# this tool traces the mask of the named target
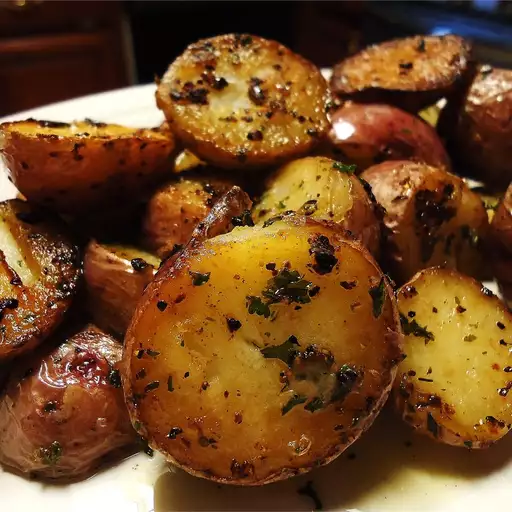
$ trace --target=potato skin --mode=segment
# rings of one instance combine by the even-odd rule
[[[398,291],[397,297],[405,338],[404,351],[407,357],[400,363],[393,394],[396,407],[403,419],[419,432],[443,443],[470,448],[486,448],[510,431],[512,420],[512,401],[510,371],[509,341],[512,330],[512,315],[500,300],[478,282],[453,270],[438,268],[430,268],[421,271]]]
[[[460,107],[448,105],[443,111],[443,124],[440,120],[440,132],[447,140],[448,149],[456,162],[461,172],[481,180],[498,189],[504,190],[512,180],[512,171],[509,161],[512,150],[512,126],[510,122],[512,115],[512,70],[493,68],[482,66],[463,99]]]
[[[117,336],[123,336],[134,312],[138,301],[147,285],[153,278],[156,273],[160,260],[152,255],[135,248],[103,244],[91,239],[85,250],[84,257],[84,277],[87,296],[87,305],[93,321],[100,328]]]
[[[23,201],[15,199],[0,203],[0,361],[24,354],[32,350],[49,336],[61,322],[77,291],[82,274],[81,259],[77,248],[65,234],[66,230],[59,220],[35,208]]]
[[[425,107],[433,104],[441,98],[457,92],[467,82],[473,71],[470,44],[459,36],[452,35],[440,36],[416,36],[394,40],[370,46],[334,66],[330,83],[332,91],[343,99],[351,99],[362,102],[374,102],[394,105],[412,112],[416,112]]]
[[[88,326],[70,338],[57,348],[43,356],[34,356],[16,369],[9,379],[4,393],[0,399],[0,462],[21,473],[45,479],[73,479],[86,477],[110,454],[111,458],[126,454],[134,447],[136,435],[130,424],[120,387],[119,370],[122,348],[116,341],[93,326]]]
[[[267,181],[266,190],[254,210],[254,217],[257,222],[264,222],[286,211],[297,211],[313,219],[328,221],[351,233],[354,238],[360,240],[374,256],[378,256],[380,245],[380,229],[381,211],[370,198],[361,182],[352,172],[349,166],[324,157],[307,157],[287,163],[275,172]]]
[[[328,122],[325,111],[329,95],[327,83],[318,69],[311,63],[277,42],[245,34],[228,34],[198,41],[190,46],[172,63],[160,82],[156,95],[158,107],[163,110],[171,129],[184,145],[201,159],[223,168],[240,168],[268,166],[308,153],[328,130]]]
[[[144,189],[149,189],[162,180],[172,166],[175,144],[171,133],[154,130],[143,130],[87,121],[70,124],[30,120],[0,124],[0,152],[10,178],[23,195],[30,201],[63,213],[87,212],[89,208],[107,207],[113,202],[121,202],[133,196],[137,197]]]
[[[350,102],[330,115],[332,127],[329,133],[330,142],[333,154],[343,160],[356,164],[358,173],[373,165],[390,160],[408,160],[427,163],[429,165],[450,169],[450,160],[435,130],[420,118],[393,106],[382,104],[359,104]]]
[[[333,460],[370,425],[386,399],[399,360],[401,335],[392,290],[366,249],[330,227],[301,217],[292,216],[267,226],[241,227],[186,250],[174,261],[166,263],[146,290],[125,338],[123,385],[133,424],[154,448],[162,452],[168,460],[197,476],[223,483],[246,485],[261,485],[302,473]],[[321,289],[301,303],[271,303],[274,321],[263,311],[250,310],[271,278],[286,279],[284,269],[298,272]],[[339,261],[329,272],[317,274],[313,246],[323,235],[332,246],[329,253]],[[325,370],[333,364],[341,381],[351,380],[344,397],[340,396],[327,406],[317,407],[326,397],[311,399],[319,393],[329,393],[332,375]],[[274,350],[285,341],[295,347],[291,333],[296,337],[298,354],[287,349],[279,356],[260,350]],[[322,392],[312,382],[317,375],[327,388]],[[290,401],[294,393],[307,396],[294,406]],[[371,295],[379,288],[377,306]],[[352,379],[346,373],[349,367],[353,368]]]
[[[361,177],[369,183],[378,202],[385,208],[383,242],[383,266],[399,284],[404,283],[418,271],[429,266],[444,265],[478,277],[487,270],[482,253],[482,241],[486,238],[488,231],[488,217],[481,199],[460,178],[445,171],[424,164],[404,161],[390,161],[371,167],[362,173]]]

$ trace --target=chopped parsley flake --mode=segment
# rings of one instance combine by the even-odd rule
[[[373,314],[376,319],[381,315],[383,308],[385,300],[386,292],[386,286],[384,277],[382,277],[378,285],[369,289],[370,298],[371,296],[373,303]]]
[[[285,342],[280,345],[270,346],[261,350],[262,355],[266,358],[270,358],[279,359],[284,362],[289,366],[297,353],[297,348],[299,344],[296,337],[292,335]]]
[[[307,401],[307,397],[295,394],[289,400],[282,408],[282,414],[283,416],[296,406],[304,403]]]
[[[356,165],[354,164],[346,164],[339,162],[335,162],[332,167],[337,170],[341,172],[349,174],[353,174],[356,170]]]
[[[197,272],[189,271],[189,273],[192,278],[192,284],[195,286],[201,286],[207,282],[209,281],[210,276],[210,272],[203,273]]]
[[[39,450],[39,457],[43,463],[47,465],[52,466],[56,465],[60,459],[62,455],[62,448],[61,444],[57,441],[53,441],[48,447],[41,447]]]
[[[405,335],[412,335],[417,337],[424,338],[426,345],[429,342],[434,340],[435,338],[433,333],[427,330],[426,326],[424,327],[420,326],[415,319],[410,321],[408,320],[406,316],[400,313],[400,319],[402,330]]]

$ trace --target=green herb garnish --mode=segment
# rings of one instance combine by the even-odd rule
[[[427,330],[426,325],[424,328],[418,324],[416,320],[409,321],[406,316],[400,313],[400,319],[402,330],[405,335],[412,335],[417,337],[424,338],[426,345],[429,342],[434,340],[435,338],[433,333]]]
[[[57,441],[53,441],[48,447],[41,447],[38,453],[41,460],[45,465],[53,466],[57,464],[59,460],[62,455],[62,448],[61,444]]]
[[[290,365],[295,356],[297,352],[297,348],[299,344],[295,336],[291,335],[285,342],[279,345],[270,346],[261,350],[262,355],[266,358],[273,359],[280,359],[288,365]]]
[[[248,309],[249,314],[254,314],[268,318],[270,315],[270,309],[268,304],[264,303],[260,297],[254,296],[248,296],[246,305]]]
[[[381,315],[383,308],[385,300],[386,292],[386,285],[384,277],[382,277],[378,285],[373,287],[369,289],[369,293],[372,299],[373,303],[373,314],[376,319]]]
[[[335,162],[332,167],[337,170],[341,172],[349,174],[353,174],[356,170],[357,166],[354,164],[346,164],[339,162]]]
[[[282,414],[283,416],[296,406],[304,403],[307,401],[307,397],[295,394],[292,398],[290,398],[288,402],[282,407]]]

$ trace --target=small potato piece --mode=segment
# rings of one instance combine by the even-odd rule
[[[462,171],[493,186],[503,190],[512,182],[512,167],[510,163],[512,152],[512,124],[510,120],[512,116],[512,70],[504,69],[493,69],[489,66],[482,66],[466,95],[458,112],[450,118],[449,113],[445,117],[449,119],[442,128],[442,135],[447,136],[448,149]],[[447,104],[447,114],[451,107]]]
[[[207,164],[201,161],[198,157],[191,152],[189,150],[185,149],[178,154],[175,159],[174,165],[173,172],[179,174],[179,173],[191,171],[203,166]]]
[[[76,334],[55,350],[43,357],[33,357],[11,375],[0,401],[0,462],[19,472],[47,479],[67,479],[85,477],[104,460],[105,456],[110,455],[110,460],[128,453],[128,449],[135,447],[136,435],[131,426],[123,400],[119,371],[122,348],[113,338],[90,326]]]
[[[402,110],[389,105],[379,104],[365,104],[349,103],[332,114],[332,126],[329,136],[332,147],[333,154],[357,166],[357,171],[362,171],[371,165],[390,160],[407,160],[423,162],[436,167],[450,168],[450,160],[435,130],[420,118]]]
[[[512,422],[511,366],[512,360],[508,347],[512,342],[512,316],[501,301],[477,281],[449,269],[431,268],[420,272],[399,290],[397,297],[405,340],[405,358],[400,364],[394,388],[395,404],[403,419],[420,432],[444,443],[471,448],[485,448],[504,436],[510,429]]]
[[[171,129],[184,145],[202,159],[225,168],[256,167],[269,165],[306,154],[328,130],[328,123],[325,111],[328,98],[328,86],[320,72],[313,64],[276,42],[244,34],[229,34],[201,40],[191,45],[172,63],[159,84],[156,96],[158,106],[163,110]]]
[[[267,181],[267,189],[254,211],[254,217],[258,222],[267,220],[286,211],[295,211],[317,220],[331,221],[349,232],[368,248],[372,254],[377,255],[380,242],[380,221],[379,214],[360,181],[353,173],[351,166],[323,157],[307,157],[284,165]]]
[[[146,129],[138,129],[115,125],[85,121],[72,124],[30,120],[0,124],[0,151],[9,176],[18,189],[29,201],[41,204],[62,213],[76,213],[107,206],[113,202],[121,202],[133,196],[137,197],[142,191],[161,181],[171,168],[175,144],[171,132]]]
[[[459,36],[452,35],[438,36],[421,36],[420,35],[386,42],[368,47],[334,66],[331,82],[331,90],[343,99],[353,99],[357,101],[385,103],[397,106],[409,111],[415,112],[454,92],[462,86],[472,72],[470,44]]]
[[[210,211],[217,198],[230,188],[231,183],[207,176],[195,176],[187,177],[183,176],[163,186],[155,192],[148,203],[142,224],[143,244],[148,250],[161,255],[161,250],[164,246],[183,245],[188,242],[195,227]]]
[[[244,485],[261,485],[302,473],[333,460],[368,428],[384,403],[401,356],[400,345],[401,336],[392,289],[365,248],[355,241],[343,239],[336,229],[303,217],[289,217],[266,226],[242,227],[184,250],[175,261],[168,261],[145,291],[125,339],[123,385],[132,420],[152,447],[162,452],[168,460],[197,476],[224,483]]]
[[[481,276],[485,269],[481,243],[488,233],[488,217],[484,206],[479,196],[470,190],[463,180],[443,170],[419,163],[400,161],[390,161],[369,168],[360,176],[369,183],[378,202],[385,208],[383,242],[383,265],[397,282],[403,283],[418,271],[429,266],[444,265],[475,276]]]
[[[135,309],[136,305],[148,283],[153,279],[160,262],[155,256],[135,248],[102,244],[92,240],[87,246],[84,256],[84,276],[87,292],[87,303],[93,322],[102,329],[115,335],[124,335]]]
[[[82,272],[80,258],[77,249],[64,234],[65,230],[61,222],[36,209],[23,201],[16,199],[0,202],[0,361],[31,351],[53,332],[70,306],[77,289]]]

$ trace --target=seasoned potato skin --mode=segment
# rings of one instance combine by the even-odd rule
[[[77,291],[82,273],[81,260],[77,248],[65,234],[64,226],[56,219],[20,200],[16,199],[0,203],[0,361],[24,354],[32,350],[49,336],[61,322]]]
[[[487,213],[480,197],[475,193],[458,177],[445,171],[424,164],[404,161],[390,161],[371,167],[362,173],[361,177],[369,183],[377,200],[385,208],[382,256],[382,264],[396,281],[401,284],[408,280],[419,270],[430,266],[443,265],[476,276],[482,276],[487,271],[482,252],[482,241],[486,238],[489,227]]]
[[[107,207],[113,202],[121,202],[133,196],[137,197],[144,189],[149,189],[162,180],[172,167],[175,144],[172,134],[166,131],[138,129],[87,121],[70,124],[30,120],[0,124],[0,152],[10,178],[23,195],[30,201],[63,213],[87,212],[89,208]]]
[[[103,244],[91,239],[85,250],[84,257],[84,277],[86,288],[88,309],[95,324],[102,329],[117,336],[123,336],[134,312],[138,301],[142,295],[144,289],[153,278],[160,262],[155,256],[135,248]]]
[[[233,185],[229,182],[213,176],[183,176],[160,187],[152,196],[147,205],[142,224],[142,241],[145,248],[162,256],[162,247],[187,244],[194,229],[198,224],[210,211],[216,200]],[[164,254],[168,249],[163,249]]]
[[[120,449],[133,449],[137,437],[130,424],[120,387],[119,370],[122,348],[114,339],[92,326],[88,326],[42,357],[35,355],[12,373],[0,402],[0,462],[6,466],[24,474],[45,479],[73,479],[85,477],[102,462],[107,455],[122,455]]]
[[[437,36],[422,36],[421,35],[386,42],[368,47],[334,66],[330,83],[332,91],[343,99],[351,99],[363,102],[373,102],[390,104],[414,112],[433,104],[441,98],[450,95],[460,89],[472,74],[473,70],[470,44],[457,35]]]
[[[308,153],[328,130],[328,123],[325,111],[329,96],[327,83],[318,69],[313,64],[276,42],[245,34],[229,34],[201,40],[191,45],[172,63],[160,82],[156,93],[157,105],[163,110],[171,129],[184,145],[201,159],[224,168],[242,168],[272,165]]]
[[[392,290],[366,249],[354,241],[345,239],[340,231],[303,217],[291,216],[267,226],[243,227],[187,249],[174,261],[166,263],[146,290],[125,338],[123,385],[133,424],[154,448],[162,452],[168,460],[197,476],[223,483],[246,485],[261,485],[303,473],[333,460],[368,428],[385,401],[401,356],[401,334]],[[320,287],[308,303],[271,303],[268,313],[273,317],[248,312],[273,278],[285,278],[285,270],[296,271]],[[334,374],[326,373],[326,366],[338,371],[340,382],[347,378],[347,367],[354,368],[353,380],[344,397],[331,395],[329,406],[314,408],[327,397],[312,399],[318,393],[327,393]],[[339,261],[333,268],[319,270],[313,246],[323,235],[332,246],[329,253]],[[261,350],[273,351],[286,340],[294,348],[292,334],[296,336],[297,350],[279,357]],[[321,374],[326,389],[322,392],[312,382]],[[290,401],[295,392],[307,397],[294,406]],[[369,290],[379,288],[377,311]]]
[[[267,180],[267,189],[254,211],[255,221],[262,222],[290,210],[305,213],[312,219],[329,221],[349,232],[366,246],[374,256],[378,256],[380,245],[380,210],[371,200],[360,181],[352,172],[349,166],[324,157],[307,157],[286,164]]]
[[[331,114],[332,127],[329,133],[331,149],[334,155],[342,160],[355,164],[359,172],[373,165],[390,160],[408,160],[422,162],[449,170],[451,165],[450,160],[435,130],[420,118],[393,106],[382,104],[361,104],[349,102],[345,105]]]
[[[512,70],[481,66],[475,78],[462,101],[461,106],[448,104],[443,111],[443,124],[440,120],[441,135],[447,139],[447,146],[461,172],[482,180],[487,184],[501,190],[506,189],[512,180],[512,170],[509,162],[512,151],[512,126],[510,122],[512,115]]]
[[[398,291],[397,298],[405,335],[404,351],[407,357],[401,362],[394,388],[394,402],[402,418],[418,431],[440,442],[470,448],[486,448],[506,434],[512,425],[512,395],[508,392],[512,385],[510,379],[510,358],[508,344],[512,330],[512,315],[500,300],[478,282],[453,270],[438,268],[430,268],[420,272]]]

